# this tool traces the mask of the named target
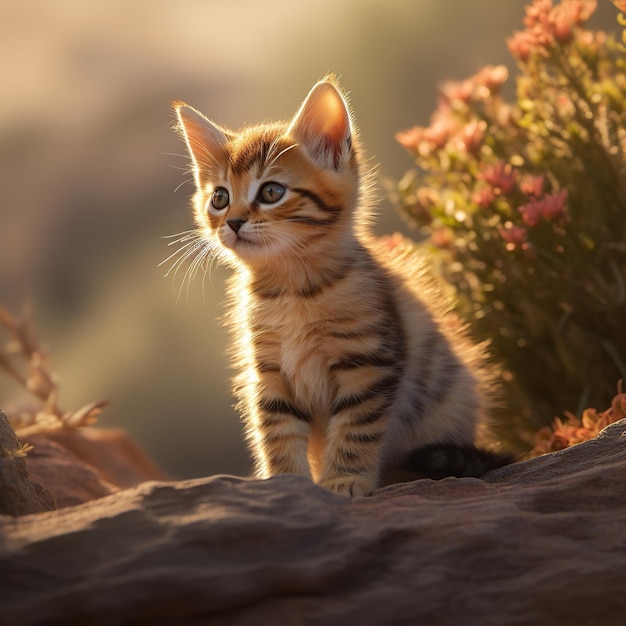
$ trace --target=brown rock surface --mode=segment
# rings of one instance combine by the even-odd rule
[[[611,425],[591,442],[495,471],[484,479],[425,480],[387,487],[369,498],[346,500],[294,475],[259,481],[224,476],[176,483],[153,482],[75,507],[18,518],[0,517],[1,623],[9,626],[27,624],[351,624],[506,625],[625,625],[626,611],[626,420]]]
[[[34,449],[30,451],[26,460],[30,475],[39,483],[46,486],[54,495],[57,509],[80,504],[115,493],[120,490],[117,486],[105,480],[95,467],[79,458],[69,450],[44,434],[40,433],[27,439],[34,444]]]
[[[166,476],[124,430],[86,427],[78,428],[60,428],[32,431],[23,439],[34,446],[26,458],[28,469],[33,478],[53,492],[59,509],[83,503],[112,494],[122,489],[137,485],[147,480],[164,480]]]
[[[23,446],[13,430],[5,414],[0,410],[0,515],[12,515],[16,516],[42,512],[55,509],[55,503],[53,495],[43,486],[31,478],[27,466]]]
[[[24,439],[34,445],[34,452],[28,455],[28,466],[34,474],[34,467],[37,463],[37,453],[41,444],[52,441],[61,446],[77,458],[93,467],[106,482],[122,489],[134,486],[147,480],[166,480],[167,477],[123,429],[88,427],[79,428],[59,428],[34,434]]]
[[[61,425],[45,426],[31,426],[19,431],[23,441],[15,433],[5,415],[0,410],[0,514],[22,515],[76,505],[109,495],[149,480],[163,480],[167,477],[123,429],[77,428],[65,427]],[[28,446],[26,455],[22,444]]]

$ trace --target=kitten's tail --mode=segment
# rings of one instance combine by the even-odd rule
[[[488,451],[471,445],[439,444],[432,444],[412,450],[407,456],[402,466],[403,470],[433,479],[441,479],[449,476],[460,477],[480,477],[488,472],[512,463],[515,459],[510,455]]]

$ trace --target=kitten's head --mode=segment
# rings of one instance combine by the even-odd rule
[[[216,249],[223,260],[236,263],[241,262],[250,267],[310,259],[341,244],[353,234],[360,184],[358,148],[350,113],[345,98],[333,77],[328,77],[314,86],[293,119],[289,122],[246,127],[236,133],[220,127],[183,102],[174,103],[181,131],[191,157],[196,187],[194,198],[195,218],[202,237]]]

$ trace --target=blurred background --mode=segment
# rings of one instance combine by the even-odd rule
[[[332,70],[350,95],[368,155],[380,165],[379,235],[399,231],[412,235],[390,202],[387,191],[413,163],[394,139],[395,132],[417,124],[427,124],[436,102],[436,85],[447,79],[465,79],[486,64],[505,64],[515,72],[504,38],[522,27],[524,0],[319,0],[314,3],[295,3],[290,0],[184,0],[174,3],[161,0],[0,1],[0,303],[17,313],[26,301],[32,303],[36,325],[50,355],[52,368],[60,378],[60,407],[69,410],[105,397],[113,401],[100,418],[101,426],[124,426],[172,478],[185,478],[216,474],[247,474],[251,468],[229,391],[228,336],[220,323],[226,273],[216,267],[203,279],[201,274],[177,296],[186,267],[174,279],[162,277],[168,266],[156,267],[173,251],[164,237],[193,227],[188,199],[193,191],[181,142],[172,131],[171,99],[184,100],[226,127],[291,117],[312,85]],[[617,32],[616,9],[608,0],[599,0],[599,9],[588,25]],[[22,400],[20,390],[0,377],[0,407],[7,409]]]

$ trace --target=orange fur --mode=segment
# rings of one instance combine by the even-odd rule
[[[236,270],[230,285],[229,323],[234,335],[233,357],[238,372],[235,387],[259,477],[289,472],[306,475],[341,494],[369,494],[381,484],[386,471],[393,468],[410,449],[437,442],[472,444],[488,410],[489,380],[481,348],[468,341],[458,320],[448,312],[439,293],[410,258],[380,246],[368,231],[367,181],[358,137],[346,99],[332,76],[316,84],[291,122],[249,127],[235,133],[219,127],[182,102],[175,103],[180,129],[191,155],[197,190],[193,201],[198,232],[214,254]]]

